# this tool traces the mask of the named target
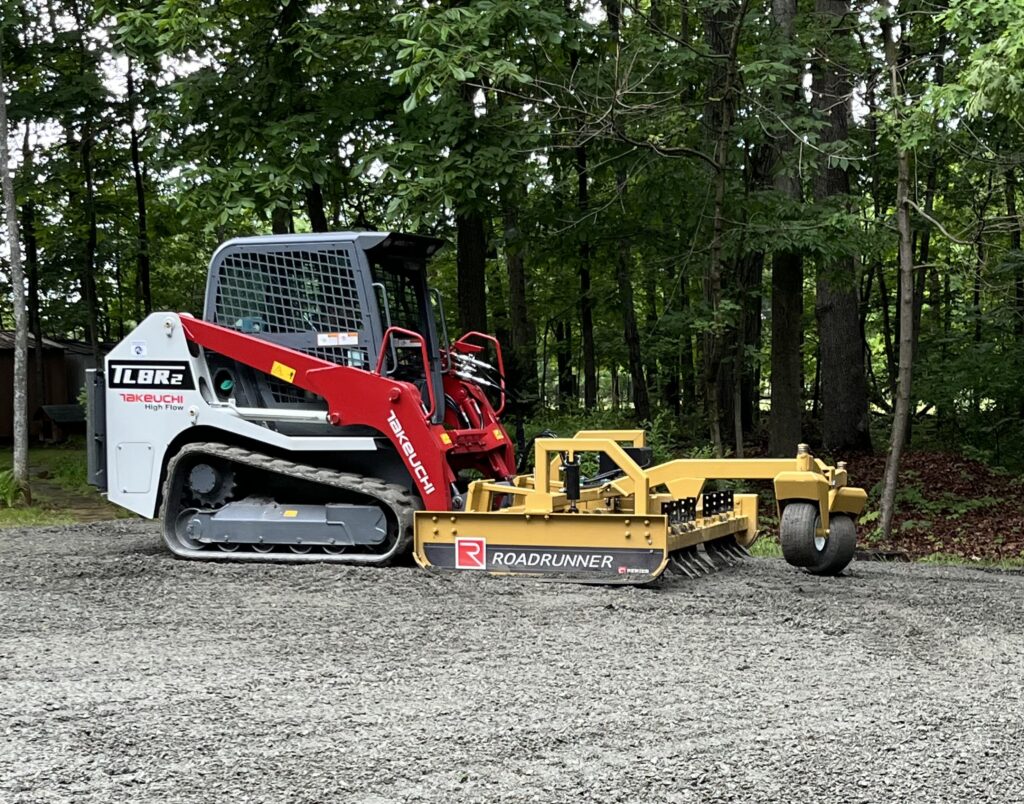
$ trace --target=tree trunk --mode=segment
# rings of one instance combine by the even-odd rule
[[[24,203],[22,209],[22,233],[25,243],[25,265],[28,283],[28,327],[36,348],[31,351],[34,366],[33,390],[37,404],[43,404],[46,399],[46,383],[42,345],[43,341],[41,315],[38,246],[35,228],[35,202],[29,197]],[[32,175],[33,165],[32,159],[33,155],[30,144],[30,126],[26,124],[22,148],[22,155],[25,175]]]
[[[900,145],[897,149],[898,172],[896,208],[899,235],[900,311],[899,364],[897,390],[889,453],[887,458],[880,504],[880,528],[884,538],[889,538],[892,528],[899,463],[905,442],[910,411],[914,337],[914,280],[913,249],[910,216],[910,160],[908,151]],[[882,25],[895,110],[903,108],[904,100],[899,81],[896,48],[891,27],[891,17],[885,17]]]
[[[593,410],[597,404],[597,374],[593,318],[593,302],[591,286],[591,248],[588,239],[584,236],[579,245],[580,267],[579,271],[580,293],[580,333],[583,356],[583,402],[585,410]],[[584,227],[589,226],[585,219],[589,209],[589,179],[586,147],[581,145],[575,148],[575,163],[578,185],[578,206],[580,217]]]
[[[875,267],[878,277],[879,305],[882,315],[883,345],[886,369],[886,386],[891,396],[895,396],[897,365],[896,346],[894,340],[891,318],[889,297],[885,277],[885,267],[880,264]]]
[[[635,308],[632,281],[631,248],[628,238],[620,236],[617,243],[616,266],[616,279],[620,302],[623,312],[623,324],[635,417],[638,421],[645,422],[650,420],[651,414],[647,384],[645,379],[640,340]],[[616,60],[619,56],[621,16],[622,9],[620,0],[604,0],[605,7],[616,50]],[[622,168],[616,171],[616,198],[621,208],[624,204],[627,188],[627,174]],[[614,127],[619,124],[613,120]]]
[[[100,364],[99,308],[95,270],[95,260],[98,236],[93,163],[92,159],[93,137],[91,125],[87,123],[83,129],[80,150],[81,161],[85,183],[85,208],[87,229],[84,258],[82,266],[81,281],[83,297],[86,303],[87,321],[87,333],[96,367]]]
[[[788,457],[796,454],[796,447],[802,440],[803,378],[802,351],[803,330],[802,326],[803,306],[803,257],[799,253],[788,251],[774,254],[772,263],[771,408],[769,423],[769,451],[772,456]]]
[[[695,346],[694,339],[691,333],[692,328],[688,326],[685,330],[681,343],[682,349],[680,368],[680,399],[678,403],[683,415],[691,415],[697,410],[697,388],[698,374],[694,356]],[[680,276],[680,308],[685,319],[691,308],[689,275],[684,268]]]
[[[136,256],[137,267],[136,284],[136,318],[140,319],[145,315],[149,315],[152,311],[151,274],[145,188],[145,171],[141,158],[140,137],[135,124],[135,117],[138,106],[135,89],[132,60],[129,56],[127,64],[126,86],[129,115],[130,151],[135,189],[137,212],[137,233]]]
[[[7,239],[10,259],[15,333],[13,384],[13,467],[14,481],[27,501],[31,501],[27,455],[28,447],[27,361],[28,355],[28,321],[25,294],[25,284],[21,256],[17,209],[12,176],[9,169],[8,129],[6,87],[3,66],[3,55],[0,51],[0,187],[6,214]],[[36,350],[41,350],[43,344],[37,343]]]
[[[528,313],[527,288],[524,253],[525,247],[519,226],[518,207],[514,202],[510,201],[505,204],[504,214],[505,254],[509,286],[509,308],[511,351],[507,381],[514,414],[529,415],[535,407],[537,398],[536,335]]]
[[[722,238],[724,228],[726,177],[726,162],[729,152],[728,138],[731,125],[731,50],[726,38],[727,14],[724,8],[717,8],[705,17],[705,40],[712,53],[717,57],[709,80],[708,100],[705,104],[705,116],[706,134],[713,146],[716,169],[713,179],[714,194],[712,220],[712,231],[708,261],[704,277],[704,301],[711,319],[703,334],[703,378],[706,412],[710,437],[717,458],[724,455],[720,390],[720,378],[723,356],[724,323],[721,318],[723,253]]]
[[[976,259],[974,268],[972,294],[972,304],[974,319],[973,336],[975,344],[981,344],[983,332],[982,323],[982,307],[981,302],[983,274],[987,259],[985,236],[987,227],[987,207],[991,200],[993,178],[991,170],[988,175],[986,193],[979,198],[977,206],[977,218],[978,222],[975,239]],[[975,390],[974,399],[975,415],[980,409],[980,401],[977,388]]]
[[[647,351],[645,365],[645,371],[649,395],[653,394],[660,396],[663,383],[663,379],[659,371],[659,359],[663,350],[659,348],[653,348],[657,338],[658,312],[658,292],[655,274],[648,268],[642,267],[646,313],[645,314],[645,325],[648,341],[652,346]]]
[[[486,239],[483,215],[476,212],[459,213],[456,218],[457,234],[457,297],[459,309],[459,323],[463,332],[476,331],[487,332],[486,285]]]
[[[759,251],[747,254],[739,261],[740,283],[742,290],[742,313],[740,319],[740,338],[742,342],[740,357],[741,376],[739,381],[741,422],[743,432],[752,432],[756,426],[759,412],[760,386],[759,360],[748,359],[748,355],[757,355],[761,349],[763,309],[762,286],[764,275],[764,253]]]
[[[734,455],[738,458],[744,458],[743,390],[744,341],[738,336],[735,340],[735,349],[733,371],[733,419],[734,441]]]
[[[325,232],[329,231],[322,188],[320,184],[314,182],[305,191],[305,198],[307,215],[313,232]]]
[[[35,347],[32,351],[33,363],[33,389],[34,397],[38,404],[43,404],[46,399],[46,385],[42,345],[43,341],[41,317],[38,248],[35,230],[35,207],[32,200],[27,200],[22,207],[22,232],[25,242],[25,265],[28,282],[28,298],[27,305],[28,325]]]
[[[772,283],[771,308],[771,375],[769,429],[769,455],[792,457],[802,439],[803,387],[802,345],[803,341],[803,255],[796,251],[783,251],[773,254],[771,270]],[[774,187],[794,202],[801,202],[802,196],[800,180],[785,160],[794,147],[794,136],[787,131],[779,135],[775,159]],[[772,14],[782,45],[790,46],[794,36],[798,0],[772,0]],[[795,112],[800,101],[801,90],[793,90],[782,101]],[[803,66],[796,62],[792,67],[799,72]]]
[[[818,274],[816,310],[820,343],[820,374],[823,442],[825,449],[833,453],[870,452],[871,444],[863,340],[859,317],[857,269],[853,255],[839,258]],[[835,26],[823,48],[826,56],[812,85],[815,104],[828,123],[821,136],[825,144],[844,141],[848,138],[848,122],[852,91],[850,76],[840,65],[843,61],[837,57],[852,46],[848,32],[850,8],[848,0],[816,0],[816,13]],[[815,182],[815,198],[821,202],[848,195],[850,187],[848,173],[823,155],[820,172]]]
[[[592,250],[588,234],[590,227],[590,191],[589,154],[583,139],[585,120],[575,119],[577,144],[573,148],[574,167],[577,179],[577,194],[578,226],[582,231],[578,249],[579,263],[579,299],[580,337],[582,350],[583,404],[585,410],[593,410],[597,407],[598,387],[598,375],[594,334],[591,262]],[[570,70],[575,74],[580,66],[580,48],[566,47]],[[566,20],[576,19],[578,14],[569,0],[562,0]],[[570,44],[568,36],[564,43]]]
[[[616,278],[620,302],[623,313],[624,336],[627,349],[627,361],[631,381],[632,397],[636,419],[640,422],[648,422],[651,418],[651,413],[648,390],[645,378],[632,284],[631,249],[628,239],[620,236],[618,243],[616,265]],[[625,172],[617,172],[616,177],[616,188],[619,199],[624,199],[627,188],[627,178]]]
[[[555,321],[554,330],[556,345],[558,407],[562,410],[567,410],[571,402],[575,407],[575,398],[574,383],[572,371],[572,358],[571,325],[566,321]]]
[[[271,212],[272,234],[289,234],[292,229],[292,216],[290,208],[282,206],[275,206]]]
[[[1022,242],[1022,229],[1016,201],[1017,184],[1016,177],[1016,170],[1012,168],[1005,172],[1005,199],[1010,228],[1011,249],[1013,253],[1014,279],[1014,334],[1018,341],[1024,341],[1024,261],[1021,254]]]

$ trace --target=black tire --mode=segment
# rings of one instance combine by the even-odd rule
[[[849,515],[836,513],[830,516],[829,535],[823,550],[818,551],[820,558],[818,562],[805,566],[806,571],[814,575],[829,576],[839,575],[853,560],[856,547],[856,527],[853,519]]]
[[[820,520],[817,504],[805,502],[790,502],[783,510],[780,522],[779,535],[784,558],[791,566],[806,567],[816,564],[819,559],[818,552],[815,546],[815,530]]]
[[[821,525],[817,504],[805,502],[795,502],[786,505],[780,523],[780,540],[786,561],[792,565],[805,569],[810,575],[833,576],[840,574],[853,560],[856,546],[856,528],[852,518],[848,515],[838,513],[830,517],[829,537],[823,540],[816,539],[816,529]]]

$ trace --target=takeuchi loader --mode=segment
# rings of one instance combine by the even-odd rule
[[[452,341],[445,330],[441,296],[428,287],[426,265],[443,242],[409,234],[355,232],[241,238],[224,243],[211,258],[203,316],[154,312],[113,349],[89,381],[89,477],[110,500],[145,517],[161,517],[165,542],[173,554],[188,559],[291,562],[323,561],[383,565],[412,553],[420,567],[613,583],[648,584],[668,568],[693,576],[730,564],[758,537],[757,496],[711,487],[715,480],[773,480],[785,559],[813,574],[839,574],[853,559],[856,537],[854,519],[864,509],[865,491],[847,486],[847,472],[814,459],[802,445],[791,460],[678,460],[654,466],[642,431],[583,431],[570,438],[537,438],[533,474],[517,474],[513,445],[500,419],[507,391],[500,343],[490,335],[471,331]]]

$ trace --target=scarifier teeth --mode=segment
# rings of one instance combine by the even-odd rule
[[[690,578],[697,578],[702,574],[694,568],[689,562],[688,557],[683,555],[673,554],[670,558],[670,565],[672,569],[678,573]]]
[[[720,544],[713,542],[709,542],[704,545],[705,552],[710,560],[723,568],[732,567],[733,561],[725,552]]]
[[[693,553],[693,561],[701,567],[708,574],[718,571],[719,567],[715,565],[711,558],[706,555],[702,555],[698,552]]]
[[[702,544],[703,550],[696,546],[679,549],[669,555],[669,566],[673,571],[690,578],[698,578],[736,565],[749,553],[732,538],[724,538]]]

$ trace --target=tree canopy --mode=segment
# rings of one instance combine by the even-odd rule
[[[0,0],[0,36],[8,90],[11,152],[27,279],[29,326],[38,335],[86,339],[98,351],[156,308],[200,312],[206,263],[217,242],[241,234],[351,229],[407,230],[440,235],[452,244],[436,261],[433,281],[447,296],[450,330],[488,327],[509,349],[514,416],[543,420],[553,412],[647,422],[676,447],[788,454],[803,440],[836,454],[882,447],[898,398],[901,333],[912,323],[914,379],[908,402],[910,437],[955,444],[998,462],[1015,463],[1024,441],[1024,259],[1019,208],[1024,92],[1024,11],[1017,0],[858,2],[851,0],[564,0],[447,0],[438,3],[199,0]],[[908,271],[900,272],[898,219],[903,197],[909,210]],[[900,316],[900,299],[910,276],[911,317]],[[4,326],[12,326],[11,286],[6,278]]]

